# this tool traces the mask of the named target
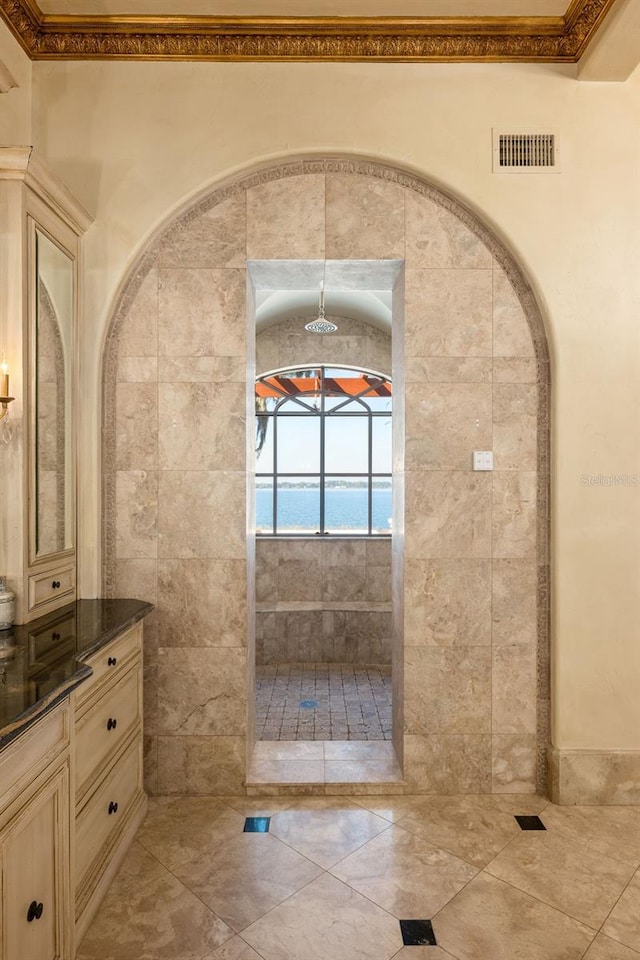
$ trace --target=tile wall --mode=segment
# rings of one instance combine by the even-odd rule
[[[152,793],[243,793],[247,749],[249,684],[247,593],[246,504],[247,491],[245,259],[403,259],[405,263],[404,337],[406,425],[403,662],[394,672],[405,693],[401,737],[408,793],[532,792],[542,784],[548,713],[547,491],[548,487],[548,363],[541,321],[528,286],[504,247],[460,204],[421,181],[373,162],[301,160],[257,173],[216,192],[170,224],[135,266],[116,310],[105,352],[105,594],[139,596],[158,605],[146,637],[146,692],[147,784]],[[494,473],[471,472],[471,451],[494,450]]]

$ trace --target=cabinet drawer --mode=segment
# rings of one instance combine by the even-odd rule
[[[142,791],[142,779],[140,735],[133,741],[102,783],[97,788],[76,819],[76,888],[80,887],[91,868],[103,849],[107,847],[126,819],[129,808],[135,799]]]
[[[140,669],[139,665],[135,665],[115,683],[106,687],[102,695],[85,713],[76,723],[76,778],[77,790],[76,795],[78,802],[91,786],[91,780],[97,772],[104,768],[110,759],[118,750],[141,720]]]
[[[138,623],[91,656],[86,658],[84,662],[92,668],[93,674],[78,689],[76,695],[76,707],[82,707],[94,694],[103,681],[109,682],[114,681],[125,672],[128,666],[141,656],[142,648],[142,623]]]
[[[16,797],[29,782],[33,781],[38,774],[54,756],[69,744],[70,732],[70,713],[68,699],[47,714],[0,752],[0,811]]]
[[[28,578],[28,587],[29,607],[30,611],[44,606],[53,600],[57,600],[62,597],[72,598],[75,592],[75,566],[71,564],[47,572],[33,575]]]

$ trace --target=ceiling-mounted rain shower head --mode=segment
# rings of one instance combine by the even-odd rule
[[[320,334],[328,334],[337,331],[337,325],[326,319],[325,315],[324,296],[324,285],[320,284],[320,295],[318,317],[305,325],[305,329],[310,332]]]

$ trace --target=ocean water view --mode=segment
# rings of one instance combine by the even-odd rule
[[[328,488],[325,492],[325,527],[328,532],[368,531],[368,495],[365,487],[347,488]],[[278,532],[316,532],[319,526],[319,488],[289,488],[285,487],[278,490]],[[391,533],[392,494],[390,488],[374,488],[372,495],[372,528],[375,533]],[[260,532],[271,532],[273,523],[273,499],[271,488],[258,487],[256,491],[256,529]]]

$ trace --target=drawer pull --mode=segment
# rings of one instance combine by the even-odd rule
[[[117,719],[113,718],[109,718],[107,722],[107,730],[109,730],[116,729],[117,725]]]
[[[118,803],[116,802],[110,801],[108,809],[108,813],[109,815],[117,813],[118,807]]]
[[[58,580],[54,580],[53,582],[52,580],[52,589],[56,589],[60,588],[61,584],[62,583]]]
[[[117,657],[113,657],[109,656],[107,661],[108,665],[109,666],[115,666],[117,662]]]
[[[27,921],[31,923],[34,919],[38,921],[41,917],[43,912],[43,902],[38,903],[38,902],[34,900],[31,903],[28,909],[27,916]]]
[[[60,633],[54,631],[52,634],[52,638],[51,638],[53,642],[60,640],[61,636]]]

